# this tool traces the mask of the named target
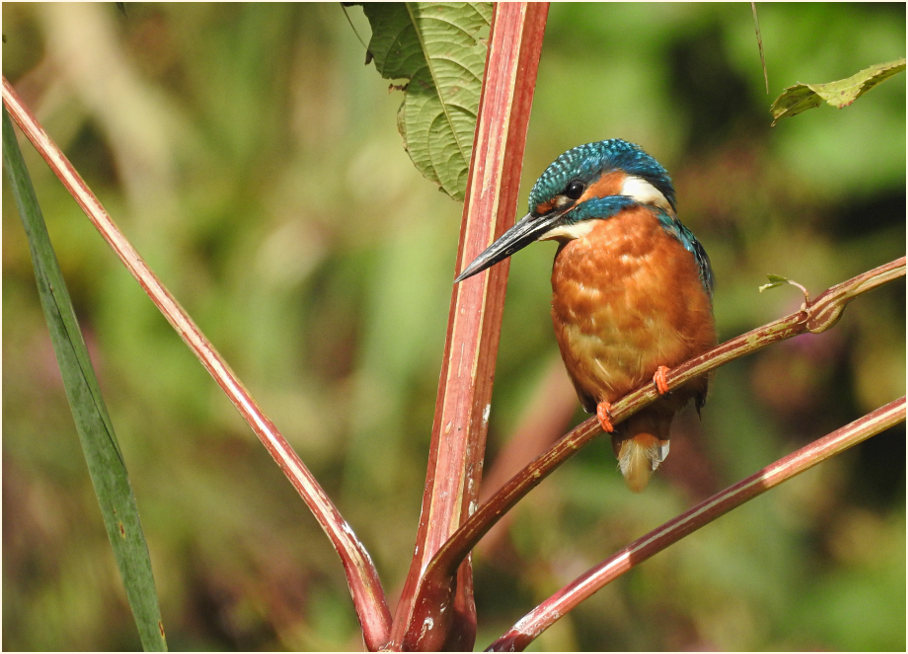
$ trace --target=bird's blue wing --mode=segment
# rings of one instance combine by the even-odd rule
[[[676,218],[661,210],[657,212],[660,222],[665,230],[680,241],[685,248],[693,255],[698,267],[700,280],[708,294],[712,297],[714,286],[714,278],[710,260],[704,248],[691,231]]]

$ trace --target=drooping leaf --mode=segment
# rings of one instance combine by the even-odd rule
[[[40,299],[89,472],[143,647],[147,651],[166,651],[166,644],[148,550],[123,458],[60,270],[9,116],[4,108],[2,112],[2,138],[4,167],[10,180],[30,247]]]
[[[368,50],[381,76],[391,80],[404,80],[405,84],[394,86],[404,92],[405,96],[398,114],[398,128],[404,140],[404,146],[418,170],[456,201],[464,198],[482,82],[492,8],[491,3],[365,3],[363,8],[373,30]]]
[[[820,106],[824,102],[836,108],[842,108],[849,105],[862,95],[887,79],[906,69],[906,58],[870,66],[847,78],[827,83],[817,84],[799,83],[787,88],[774,102],[771,109],[773,127],[780,118],[794,116],[809,109]]]

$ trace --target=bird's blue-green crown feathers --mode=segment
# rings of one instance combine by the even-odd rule
[[[619,170],[646,180],[662,193],[674,210],[675,206],[675,192],[668,172],[652,157],[637,145],[620,139],[610,139],[577,146],[565,152],[549,165],[533,186],[529,195],[529,211],[534,212],[537,206],[551,199],[562,192],[571,180],[576,179],[588,182],[603,173],[612,170]]]
[[[571,181],[576,180],[589,184],[602,175],[614,170],[620,170],[629,175],[645,180],[661,193],[676,214],[675,191],[668,173],[664,167],[637,145],[620,139],[610,139],[577,146],[565,152],[549,165],[533,186],[529,195],[529,212],[534,213],[540,205],[544,205],[563,192]],[[675,215],[671,215],[659,207],[652,207],[654,212],[665,230],[680,241],[693,256],[698,266],[701,281],[711,295],[714,284],[710,261],[703,247],[688,228],[683,225]],[[568,223],[594,218],[607,218],[634,204],[636,200],[629,196],[617,195],[601,198],[593,198],[576,206],[563,217]]]

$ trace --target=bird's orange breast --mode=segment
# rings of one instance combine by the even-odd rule
[[[587,235],[563,242],[555,258],[552,275],[552,316],[557,338],[566,367],[587,410],[593,411],[598,402],[615,400],[650,379],[659,365],[672,367],[712,347],[716,341],[711,301],[700,280],[698,268],[693,256],[679,241],[664,230],[655,215],[646,207],[633,207],[607,219],[598,220]],[[705,391],[705,378],[697,388],[689,392]]]

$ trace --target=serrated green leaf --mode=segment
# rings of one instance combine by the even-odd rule
[[[882,82],[900,72],[906,69],[906,59],[902,59],[870,66],[847,78],[827,83],[817,84],[799,83],[786,89],[774,102],[771,109],[773,127],[780,118],[794,116],[807,110],[819,106],[824,102],[836,108],[842,108],[851,104],[859,97]]]
[[[464,200],[474,132],[478,111],[492,10],[492,3],[365,3],[363,9],[374,31],[368,48],[382,77],[393,80],[408,80],[402,88],[405,97],[398,114],[398,128],[404,140],[404,146],[418,170],[455,200]]]
[[[106,530],[121,574],[143,647],[147,651],[167,650],[147,545],[140,522],[134,495],[130,486],[124,461],[85,346],[65,283],[56,258],[9,116],[4,108],[2,112],[2,139],[4,168],[7,172],[29,243],[40,299],[89,472],[101,510]]]

